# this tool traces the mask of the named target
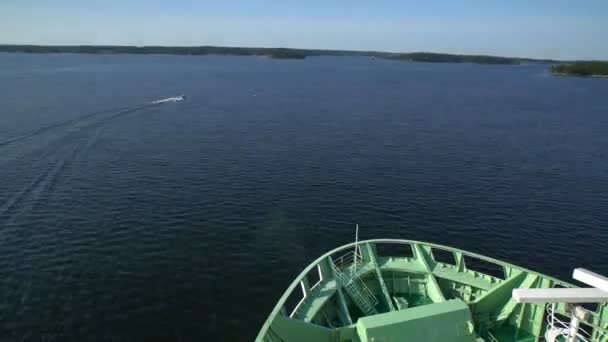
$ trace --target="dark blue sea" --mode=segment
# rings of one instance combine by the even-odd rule
[[[549,76],[546,65],[499,66],[491,65],[409,63],[357,57],[311,57],[304,60],[276,60],[259,57],[0,54],[0,340],[5,341],[251,341],[292,278],[322,253],[354,239],[354,226],[359,223],[361,238],[405,238],[445,244],[494,257],[567,280],[576,266],[608,274],[608,80]],[[188,97],[183,101],[152,106],[149,102],[182,93]]]

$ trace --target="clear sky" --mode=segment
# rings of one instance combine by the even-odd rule
[[[405,52],[420,51],[572,59],[608,59],[608,0],[379,0],[177,0],[169,1],[147,0],[0,0],[0,43],[53,44],[178,45],[205,45],[345,49]]]

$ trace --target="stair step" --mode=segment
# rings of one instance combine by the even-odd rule
[[[362,280],[358,271],[362,268],[357,266],[360,259],[356,256],[349,259],[348,256],[339,259],[338,264],[339,265],[333,264],[335,275],[355,304],[365,315],[370,315],[377,314],[375,307],[378,303],[377,299],[371,291]],[[351,265],[345,264],[344,260],[354,260]]]

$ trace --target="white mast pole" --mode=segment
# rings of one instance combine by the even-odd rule
[[[356,230],[355,245],[355,251],[357,251],[358,245],[358,236],[359,226],[360,225],[356,224]]]
[[[358,254],[358,236],[359,226],[360,225],[356,224],[356,229],[355,242],[354,257],[353,255],[354,269],[356,275],[357,260]]]

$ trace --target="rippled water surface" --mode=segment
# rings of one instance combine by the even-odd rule
[[[544,65],[500,66],[408,63],[345,57],[325,57],[294,61],[246,57],[109,56],[0,54],[0,335],[3,340],[89,341],[210,340],[251,341],[284,289],[307,264],[326,251],[354,239],[354,223],[360,223],[362,238],[388,237],[430,241],[462,248],[515,263],[568,280],[573,267],[584,266],[608,274],[608,79],[550,78]],[[184,93],[187,100],[151,106],[148,102]]]

